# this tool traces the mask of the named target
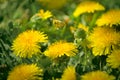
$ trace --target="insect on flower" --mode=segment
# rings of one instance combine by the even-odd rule
[[[60,28],[66,26],[65,22],[57,19],[53,19],[52,22],[54,27],[55,26],[56,28]]]

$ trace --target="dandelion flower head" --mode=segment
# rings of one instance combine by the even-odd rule
[[[41,52],[40,49],[41,48],[38,44],[38,43],[43,42],[47,42],[48,36],[47,38],[46,34],[43,33],[43,32],[31,30],[27,30],[29,31],[26,31],[18,35],[18,36],[13,42],[12,48],[13,52],[15,55],[20,57],[27,58],[28,56],[28,58],[32,57],[33,53],[35,55]]]
[[[108,56],[107,61],[108,65],[112,67],[113,68],[118,68],[120,65],[120,50],[115,50],[109,55]]]
[[[62,79],[60,80],[76,80],[76,75],[75,68],[72,66],[67,67],[64,71],[63,76],[62,74]]]
[[[74,56],[77,51],[77,47],[73,44],[75,43],[72,43],[64,41],[59,41],[57,42],[56,42],[50,45],[48,48],[44,53],[45,55],[49,57],[54,59],[55,58],[60,57],[64,55],[69,56]]]
[[[78,17],[80,15],[84,13],[95,13],[93,12],[98,11],[105,10],[104,6],[103,6],[97,2],[93,1],[84,1],[80,3],[75,10],[73,14],[75,16],[73,17]]]
[[[40,17],[40,18],[44,20],[49,18],[53,16],[51,12],[47,10],[46,12],[42,9],[41,9],[38,11],[40,12],[35,15]]]
[[[92,48],[93,54],[93,55],[97,56],[98,54],[99,56],[109,54],[110,52],[111,47],[115,47],[114,46],[119,44],[120,42],[120,36],[119,38],[120,33],[116,32],[113,28],[105,27],[98,27],[94,28],[93,32],[89,35],[88,40],[90,41],[90,45],[93,49]]]
[[[115,77],[111,75],[109,75],[106,73],[102,71],[95,71],[87,73],[81,77],[82,79],[80,80],[115,80]]]
[[[96,22],[97,26],[105,26],[103,25],[108,26],[112,27],[110,26],[120,24],[120,10],[111,10],[107,12],[102,15]]]
[[[40,68],[35,65],[37,64],[32,64],[26,65],[28,64],[24,64],[17,66],[10,72],[9,73],[7,80],[42,80],[42,78],[38,76],[42,76],[42,74],[43,70]]]

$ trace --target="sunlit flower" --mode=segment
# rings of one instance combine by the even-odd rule
[[[110,28],[113,24],[114,25],[120,24],[120,10],[111,10],[109,11],[104,14],[98,19],[96,23],[98,26],[102,26],[106,25],[106,26],[110,25]]]
[[[79,23],[78,28],[82,29],[86,32],[88,32],[88,27],[83,25],[84,24]]]
[[[114,50],[110,55],[109,54],[107,59],[108,65],[109,65],[113,68],[118,68],[120,65],[120,50]]]
[[[76,75],[75,68],[72,66],[67,67],[64,71],[63,76],[62,74],[62,79],[60,80],[76,80]]]
[[[43,9],[42,9],[39,11],[40,12],[35,15],[38,16],[44,20],[49,18],[52,17],[52,13],[49,11],[47,10],[45,13]]]
[[[41,80],[43,79],[39,76],[43,76],[42,75],[43,70],[35,65],[36,64],[32,64],[26,65],[28,64],[24,64],[17,66],[14,68],[13,69],[11,72],[10,70],[7,80]]]
[[[18,35],[18,36],[14,41],[12,47],[13,53],[17,56],[25,58],[27,57],[29,57],[27,58],[32,57],[33,53],[35,55],[41,52],[40,49],[41,47],[37,44],[41,42],[46,42],[48,38],[43,32],[36,31],[32,30],[27,30],[29,31],[26,31]]]
[[[95,71],[87,73],[81,77],[82,79],[80,80],[115,80],[115,77],[111,75],[109,75],[105,72],[101,71]]]
[[[120,40],[120,36],[119,38],[120,33],[117,33],[114,29],[107,27],[98,27],[94,28],[93,32],[92,32],[88,38],[88,40],[92,43],[90,45],[93,49],[92,48],[93,53],[95,56],[99,55],[102,56],[100,55],[105,55],[110,53],[111,47],[113,48],[114,46],[119,44]]]
[[[98,11],[105,10],[105,9],[102,5],[97,2],[91,1],[84,1],[80,3],[75,10],[73,14],[76,18],[77,17],[82,14],[85,13],[95,13],[93,12]]]
[[[59,0],[61,1],[55,0],[50,1],[52,0],[37,0],[42,3],[42,5],[48,8],[49,9],[58,9],[64,6],[68,0]]]
[[[58,41],[60,42],[56,42],[50,45],[46,51],[45,50],[44,54],[49,57],[54,59],[55,58],[60,57],[64,55],[69,56],[74,56],[77,51],[77,47],[73,44],[75,43],[73,43],[62,41]]]

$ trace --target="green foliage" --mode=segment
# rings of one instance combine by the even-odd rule
[[[77,28],[77,26],[80,21],[84,24],[90,26],[90,31],[92,31],[95,26],[95,23],[96,19],[104,12],[94,14],[92,20],[87,22],[85,16],[86,15],[90,15],[92,14],[87,14],[83,15],[78,18],[73,18],[72,14],[74,10],[77,5],[82,0],[70,0],[65,6],[60,9],[52,9],[51,11],[54,15],[53,17],[49,18],[46,20],[42,20],[41,18],[35,17],[34,16],[38,11],[39,9],[43,9],[47,10],[47,8],[41,5],[36,1],[38,0],[0,0],[0,80],[6,80],[9,72],[10,71],[16,66],[23,63],[29,63],[27,64],[34,63],[38,63],[36,64],[44,69],[44,71],[43,80],[53,80],[53,76],[55,78],[61,78],[61,74],[62,75],[64,70],[67,66],[71,65],[75,66],[77,74],[79,75],[83,75],[85,73],[96,70],[100,70],[108,72],[110,74],[114,75],[116,78],[116,80],[120,80],[120,68],[114,69],[106,65],[106,60],[107,56],[94,56],[88,46],[89,43],[86,38],[87,34],[84,30],[80,29],[75,30],[73,34],[72,31],[71,33],[70,26],[75,26],[73,27]],[[62,58],[58,58],[54,60],[52,60],[44,55],[42,54],[37,56],[33,56],[33,57],[29,59],[27,58],[23,59],[15,56],[12,51],[11,48],[13,41],[18,35],[20,33],[25,31],[31,29],[42,31],[48,35],[49,39],[49,40],[48,44],[42,44],[41,51],[44,52],[51,43],[61,40],[65,40],[69,42],[73,42],[77,45],[78,49],[78,54],[77,52],[76,56],[71,57],[63,56]],[[112,9],[119,9],[120,7],[120,1],[118,0],[96,0],[105,6],[107,10]],[[59,27],[54,24],[53,23],[54,20],[59,20],[62,27]],[[64,20],[65,16],[69,17],[69,21],[68,23]],[[120,28],[116,30],[120,31]]]

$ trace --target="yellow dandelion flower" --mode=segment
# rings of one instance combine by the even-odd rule
[[[89,35],[88,40],[92,43],[89,45],[93,48],[92,52],[93,50],[93,54],[96,55],[94,56],[101,55],[99,56],[104,55],[111,53],[109,52],[111,48],[111,45],[113,47],[118,44],[119,44],[120,40],[120,36],[119,38],[120,33],[117,33],[114,29],[107,27],[98,27],[94,28],[93,32]]]
[[[49,18],[52,17],[52,13],[49,11],[47,10],[45,13],[43,9],[42,9],[39,11],[40,12],[35,15],[38,16],[44,20]]]
[[[35,65],[36,64],[32,64],[26,65],[28,64],[23,64],[18,66],[17,66],[10,72],[9,73],[7,80],[42,80],[42,78],[38,76],[42,76],[42,74],[43,70]]]
[[[98,26],[102,26],[106,25],[106,26],[110,25],[110,28],[113,24],[114,25],[120,24],[120,10],[111,10],[107,12],[100,17],[96,22],[96,23]]]
[[[73,13],[74,16],[77,17],[80,15],[84,13],[94,13],[96,11],[105,10],[105,9],[102,5],[97,2],[93,1],[84,1],[80,3],[77,7]]]
[[[95,71],[87,73],[81,77],[82,79],[80,80],[115,80],[115,77],[111,75],[109,75],[105,72],[101,71]]]
[[[88,30],[88,27],[83,25],[84,24],[79,23],[78,28],[82,29],[86,32],[88,32],[89,28]]]
[[[55,0],[50,1],[52,0],[37,0],[42,3],[42,5],[48,8],[49,9],[59,9],[63,7],[67,2],[69,0],[59,0],[61,1]]]
[[[59,57],[63,56],[64,55],[70,56],[74,56],[77,51],[77,47],[73,44],[75,43],[73,43],[62,41],[58,41],[60,42],[56,42],[50,45],[46,51],[44,53],[45,55],[53,59]]]
[[[33,53],[35,55],[39,53],[40,53],[40,48],[41,48],[38,44],[38,43],[43,42],[47,42],[48,37],[44,34],[43,33],[43,32],[36,31],[32,30],[27,30],[29,31],[26,31],[18,35],[18,36],[13,42],[12,49],[14,54],[17,56],[25,58],[28,57],[28,58],[32,57]]]
[[[67,67],[64,71],[63,76],[62,74],[62,79],[60,80],[76,80],[76,75],[75,68],[72,66]]]
[[[118,68],[120,65],[120,50],[115,50],[111,53],[113,54],[108,55],[108,57],[106,61],[108,62],[108,66],[109,65],[113,68]]]

